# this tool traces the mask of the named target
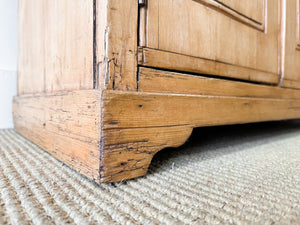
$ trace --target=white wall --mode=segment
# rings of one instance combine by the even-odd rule
[[[18,4],[18,0],[0,0],[0,128],[9,128],[13,127],[12,118],[12,97],[16,95],[17,79],[17,48],[18,50],[17,41],[17,26]]]

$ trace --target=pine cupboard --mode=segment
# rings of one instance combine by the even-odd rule
[[[69,166],[97,182],[116,182],[145,175],[154,154],[164,148],[180,146],[186,141],[195,127],[300,118],[300,45],[299,0],[261,0],[251,1],[229,0],[46,0],[19,0],[19,44],[18,95],[14,97],[13,109],[15,129],[24,136],[32,141]]]

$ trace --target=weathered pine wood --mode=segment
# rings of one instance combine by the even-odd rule
[[[244,97],[274,98],[293,99],[300,99],[300,91],[291,89],[276,87],[278,86],[273,86],[258,84],[252,84],[244,82],[232,81],[221,79],[205,77],[200,75],[192,75],[181,73],[172,72],[150,68],[140,67],[139,72],[139,91],[144,92],[185,94],[202,95],[227,96]]]
[[[18,94],[13,103],[14,124],[17,131],[63,162],[96,182],[115,182],[145,175],[153,156],[163,148],[180,146],[186,141],[195,127],[300,118],[300,90],[278,87],[280,81],[284,87],[300,88],[298,47],[300,42],[299,7],[299,0],[286,1],[266,0],[247,1],[229,0],[150,0],[147,7],[139,8],[137,0],[106,0],[102,1],[78,0],[20,0],[20,43]]]
[[[165,51],[163,63],[165,69],[177,70],[179,61],[184,65],[189,65],[189,71],[200,70],[197,63],[191,63],[190,58],[182,57],[174,61],[170,60],[174,58],[174,53],[213,61],[208,70],[213,70],[215,65],[219,63],[229,64],[233,67],[242,67],[265,72],[279,75],[279,62],[278,58],[279,50],[280,17],[279,2],[276,0],[270,0],[266,5],[264,0],[252,1],[225,1],[203,0],[192,1],[192,0],[155,0],[148,1],[147,28],[147,44],[145,47]],[[249,26],[252,17],[265,25],[264,32]],[[235,73],[234,75],[229,75],[242,79],[248,79],[244,74]],[[252,76],[252,80],[262,81],[262,75]],[[241,18],[249,22],[240,22]],[[158,53],[155,57],[160,58],[161,54]],[[220,8],[222,4],[229,6]],[[224,9],[230,11],[224,14]],[[166,56],[169,51],[172,56]],[[267,16],[261,16],[262,12]],[[230,14],[236,12],[235,16]]]
[[[25,137],[32,141],[60,160],[89,178],[99,181],[99,155],[100,133],[100,121],[101,117],[100,110],[100,106],[101,92],[94,90],[84,90],[82,91],[72,91],[50,94],[23,95],[14,98],[13,108],[14,124],[15,129]]]
[[[45,24],[45,20],[39,20],[36,18],[42,18],[44,14],[45,1],[28,0],[20,0],[18,3],[18,36],[19,34],[18,41],[18,94],[20,95],[26,93],[43,92],[45,89],[45,82],[44,84],[45,76],[44,66],[45,62],[45,45],[44,47],[45,34],[44,30]]]
[[[292,99],[249,98],[245,97],[216,96],[161,94],[156,93],[134,92],[104,91],[103,98],[103,129],[116,129],[135,128],[152,127],[175,126],[191,126],[195,127],[254,122],[272,120],[276,120],[298,118],[300,115],[300,100]]]
[[[300,118],[300,100],[263,98],[197,95],[152,93],[142,92],[106,91],[91,90],[87,91],[81,91],[65,92],[53,94],[25,95],[14,98],[14,120],[16,130],[65,163],[86,176],[98,182],[115,182],[144,175],[155,153],[166,147],[177,147],[184,143],[191,133],[194,127],[227,124],[255,122],[260,121]],[[101,109],[101,99],[103,99],[103,105]]]
[[[282,49],[283,49],[281,57],[282,57],[282,86],[287,87],[300,89],[300,49],[298,46],[299,40],[300,20],[299,11],[300,5],[299,0],[282,0],[282,5],[286,6],[282,8],[286,10],[286,12],[282,13],[282,24],[283,22],[282,31],[281,30],[283,39],[281,44],[283,45]]]
[[[231,64],[223,63],[211,60],[179,54],[147,48],[139,48],[138,61],[140,66],[154,67],[164,69],[181,71],[186,72],[190,72],[202,74],[206,74],[218,76],[223,77],[235,78],[244,80],[260,82],[262,83],[277,84],[279,81],[279,75],[275,73],[260,71],[249,68],[237,66]]]
[[[137,74],[137,59],[138,25],[138,1],[134,0],[108,0],[104,1],[96,1],[97,14],[96,19],[96,34],[97,48],[96,52],[97,68],[97,75],[99,78],[99,87],[106,86],[104,88],[118,90],[133,91],[137,89],[136,72]]]
[[[118,181],[144,175],[154,154],[158,151],[166,147],[171,147],[178,146],[186,141],[194,127],[227,124],[255,122],[269,120],[276,120],[296,118],[300,118],[300,100],[253,98],[230,97],[171,94],[165,94],[137,92],[103,91],[103,121],[101,161],[100,178],[101,182],[107,182]]]
[[[129,129],[118,129],[104,130],[102,138],[103,144],[103,148],[101,152],[100,163],[101,164],[100,171],[100,182],[115,182],[129,179],[145,175],[147,173],[148,167],[154,155],[160,150],[167,147],[177,147],[185,143],[193,130],[191,126],[169,126],[165,127],[149,128]]]
[[[66,0],[19,0],[19,40],[18,91],[19,94],[46,92],[52,92],[65,90],[70,90],[89,89],[93,88],[93,1],[87,0],[78,0],[74,1]]]

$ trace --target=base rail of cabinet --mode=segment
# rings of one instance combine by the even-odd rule
[[[14,121],[16,130],[60,160],[89,178],[101,183],[110,182],[116,182],[145,175],[153,156],[159,151],[167,147],[178,147],[186,141],[195,127],[242,123],[300,118],[300,99],[285,99],[242,97],[159,93],[141,92],[107,91],[91,90],[77,91],[49,94],[18,96],[14,98]]]

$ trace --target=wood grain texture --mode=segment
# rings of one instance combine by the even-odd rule
[[[264,32],[265,28],[265,11],[264,2],[266,0],[252,1],[245,1],[245,2],[233,0],[193,0],[195,1],[204,4],[204,5],[220,12],[233,19],[251,27]]]
[[[98,181],[99,175],[99,153],[100,131],[100,102],[101,96],[99,91],[89,90],[73,91],[53,94],[25,95],[14,98],[13,108],[14,124],[15,129],[24,136],[43,148],[55,157],[86,176],[90,178]]]
[[[283,15],[282,22],[284,25],[282,31],[285,38],[283,39],[284,51],[282,57],[283,57],[282,62],[283,63],[282,68],[282,78],[283,76],[282,85],[284,87],[295,88],[300,89],[300,48],[298,48],[299,38],[298,32],[299,28],[299,0],[282,0],[285,5],[286,11]]]
[[[44,43],[45,35],[45,20],[39,20],[36,18],[42,18],[45,14],[45,1],[33,0],[20,0],[18,4],[19,4],[18,15],[18,33],[19,37],[18,42],[18,94],[41,92],[45,91],[45,72],[44,68],[45,62],[45,41]]]
[[[280,28],[279,2],[275,0],[269,0],[265,8],[260,3],[256,6],[261,8],[256,10],[249,8],[254,14],[266,10],[266,27],[265,32],[263,32],[248,26],[216,10],[194,1],[188,0],[183,0],[179,1],[173,0],[156,0],[154,1],[149,1],[148,7],[147,34],[147,45],[146,47],[179,54],[191,56],[246,68],[250,68],[254,70],[263,71],[278,75],[279,61],[278,62],[279,46],[278,48]],[[234,0],[229,4],[236,5],[254,4],[258,1],[253,1],[242,2],[238,0]],[[196,63],[189,66],[198,68]],[[170,67],[174,64],[168,62]],[[259,81],[263,78],[256,77]],[[246,78],[242,75],[241,80]],[[167,69],[178,69],[171,67]],[[250,15],[252,13],[246,12]]]
[[[253,122],[296,118],[300,118],[300,100],[255,98],[229,97],[192,95],[174,94],[164,94],[140,92],[103,91],[103,99],[102,144],[100,160],[100,182],[112,182],[119,181],[145,175],[150,162],[155,153],[166,147],[175,147],[183,144],[190,135],[194,127]]]
[[[253,122],[260,121],[300,118],[300,100],[263,98],[196,95],[114,91],[107,90],[102,93],[98,90],[80,90],[48,94],[26,95],[14,98],[14,117],[15,127],[17,131],[34,142],[57,158],[84,175],[98,182],[115,182],[145,175],[154,154],[166,147],[176,147],[182,145],[190,135],[194,127]]]
[[[107,89],[124,90],[130,90],[132,91],[137,89],[136,73],[137,71],[137,59],[138,25],[138,1],[134,0],[108,0],[106,1],[97,1],[97,8],[98,10],[96,20],[97,32],[96,36],[97,44],[97,64],[100,87],[103,86],[103,79]]]
[[[166,71],[155,69],[140,67],[139,72],[139,91],[144,92],[185,94],[202,95],[227,96],[244,97],[274,98],[283,99],[300,99],[300,91],[273,86],[253,84],[242,82],[233,81],[186,74]]]
[[[139,8],[137,0],[107,0],[101,1],[79,0],[75,1],[65,0],[20,0],[20,27],[19,96],[14,98],[14,121],[16,130],[77,171],[98,182],[115,182],[144,175],[154,155],[160,150],[167,147],[177,147],[185,142],[195,127],[300,118],[300,99],[299,90],[275,87],[279,82],[279,1],[269,0],[267,6],[264,0],[242,2],[237,0],[179,0],[156,0],[148,1],[148,8]],[[286,26],[286,42],[280,47],[291,46],[281,60],[285,63],[282,67],[284,73],[283,86],[288,87],[299,88],[298,64],[297,33],[299,16],[294,6],[299,5],[299,0],[290,0],[287,5],[288,19],[293,21]],[[192,75],[158,70],[158,68],[196,74]],[[261,85],[235,81],[234,79],[274,85]],[[231,81],[214,78],[208,78],[210,75],[231,78]],[[221,8],[208,6],[208,2],[219,3]],[[261,30],[252,27],[253,23],[261,24]],[[138,48],[138,43],[146,47]]]
[[[258,23],[263,23],[263,22],[265,15],[265,9],[264,7],[266,3],[266,0],[247,1],[241,2],[243,1],[229,0],[212,0],[218,2],[239,13],[240,13],[246,17],[255,21],[260,22]]]
[[[297,0],[297,49],[300,50],[300,0]]]
[[[107,85],[111,86],[113,82],[109,80],[108,71],[108,61],[107,54],[108,32],[107,19],[108,21],[107,14],[107,1],[105,0],[101,0],[103,1],[96,1],[95,7],[94,5],[96,11],[94,17],[95,15],[94,39],[95,43],[94,44],[94,59],[96,64],[96,68],[94,68],[95,72],[94,77],[95,77],[94,84],[94,88],[97,89],[105,89]]]
[[[273,84],[278,84],[279,80],[279,75],[275,73],[270,73],[268,72],[255,70],[250,68],[242,67],[206,59],[168,52],[154,49],[144,48],[139,48],[139,52],[138,59],[139,65],[143,66],[160,68],[162,69],[175,70],[179,71],[213,75],[223,77],[235,78],[245,80]]]
[[[159,26],[155,26],[159,24],[159,0],[151,0],[151,4],[148,4],[147,6],[146,15],[147,13],[146,26],[145,34],[142,35],[145,36],[146,41],[146,45],[144,46],[150,46],[155,49],[158,49],[159,47],[159,36],[157,35],[150,35],[153,34],[158,34],[159,32]]]
[[[64,90],[92,89],[93,85],[93,2],[89,0],[79,0],[75,1],[63,0],[19,0],[19,62],[18,69],[19,73],[18,78],[18,90],[19,94],[43,92],[52,92]]]
[[[189,126],[175,126],[171,127],[148,128],[130,129],[120,129],[104,130],[102,139],[104,146],[102,150],[100,161],[101,161],[100,174],[100,182],[115,182],[133,178],[145,175],[149,165],[154,155],[160,150],[167,147],[177,147],[185,143],[193,129]]]
[[[175,126],[191,126],[195,127],[219,125],[254,122],[272,120],[291,119],[300,117],[300,100],[259,98],[234,97],[224,96],[218,96],[170,94],[165,94],[137,92],[104,91],[103,96],[103,129],[114,129],[133,128],[152,127]]]

